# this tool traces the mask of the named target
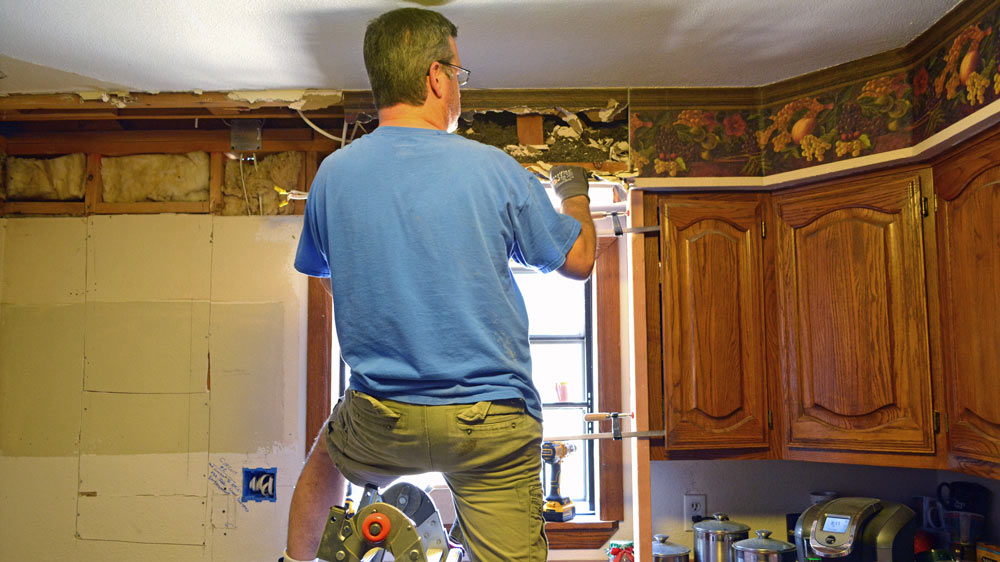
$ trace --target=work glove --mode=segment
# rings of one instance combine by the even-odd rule
[[[557,165],[548,170],[552,187],[558,197],[562,200],[581,195],[587,197],[588,201],[590,200],[588,193],[589,188],[588,179],[588,175],[585,169],[579,166]]]

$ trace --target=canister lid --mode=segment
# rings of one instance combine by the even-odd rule
[[[714,513],[711,518],[705,519],[693,524],[693,529],[702,533],[719,534],[745,533],[749,531],[750,527],[741,523],[730,521],[727,514],[723,513]]]
[[[653,557],[662,556],[674,556],[683,554],[687,554],[691,551],[688,547],[668,542],[668,535],[662,534],[655,534],[652,549]]]
[[[733,543],[732,548],[736,550],[753,552],[758,553],[781,553],[795,550],[796,547],[792,544],[781,540],[769,538],[772,533],[770,530],[755,530],[757,537],[741,540]]]

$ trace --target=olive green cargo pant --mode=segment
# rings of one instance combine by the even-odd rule
[[[400,475],[441,472],[452,492],[458,517],[451,534],[464,545],[471,559],[476,562],[544,562],[547,558],[547,545],[542,514],[541,456],[541,423],[526,412],[521,400],[505,400],[467,404],[423,406],[376,398],[349,390],[332,412],[327,425],[326,445],[333,462],[348,480],[358,485],[371,483],[383,488]]]

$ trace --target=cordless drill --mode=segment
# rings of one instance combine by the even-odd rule
[[[577,449],[575,445],[557,441],[547,441],[542,443],[542,460],[551,466],[550,472],[549,493],[545,498],[545,503],[543,507],[543,516],[545,520],[561,522],[571,520],[575,515],[575,506],[570,498],[560,495],[561,464],[564,457]]]

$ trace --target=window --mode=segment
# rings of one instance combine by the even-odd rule
[[[592,310],[591,281],[582,282],[570,280],[558,275],[543,275],[531,270],[519,268],[514,270],[514,276],[524,298],[529,317],[532,375],[543,404],[543,426],[546,439],[587,433],[587,424],[583,419],[584,414],[594,411],[593,396]],[[594,495],[594,442],[590,440],[566,441],[577,449],[562,460],[560,493],[572,500],[579,515],[595,513],[596,503]],[[543,464],[543,481],[548,489],[551,467]]]
[[[571,429],[573,434],[584,433],[582,411],[622,411],[618,240],[614,238],[599,238],[598,258],[594,273],[587,284],[566,280],[579,288],[579,294],[592,300],[586,308],[594,312],[589,320],[591,344],[580,341],[579,329],[574,336],[563,324],[542,328],[532,319],[532,338],[533,356],[536,348],[575,346],[579,353],[593,352],[589,360],[581,359],[582,364],[589,364],[595,376],[582,375],[575,395],[573,385],[567,384],[569,401],[560,400],[553,383],[549,387],[536,376],[536,383],[546,407],[546,436],[555,435],[553,424]],[[602,547],[614,533],[623,517],[622,442],[603,440],[598,442],[586,441],[590,449],[579,449],[566,458],[562,483],[563,494],[572,497],[580,511],[591,505],[595,516],[584,521],[574,520],[564,523],[548,523],[546,531],[552,549],[590,549]],[[328,416],[331,406],[331,381],[331,373],[340,371],[333,358],[331,301],[318,279],[309,279],[306,436],[308,447]],[[586,482],[572,483],[569,473],[575,471],[570,463],[584,463],[586,455],[592,457]],[[610,431],[610,422],[603,422],[592,431]],[[582,464],[577,472],[583,476],[585,469]],[[588,392],[584,379],[592,381]],[[515,272],[519,276],[536,274]],[[544,369],[535,364],[536,373]]]

